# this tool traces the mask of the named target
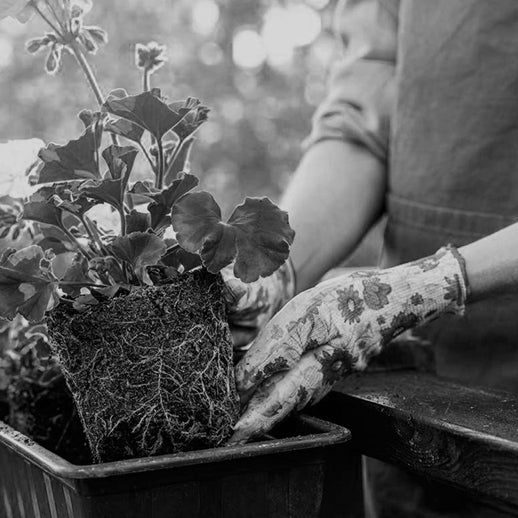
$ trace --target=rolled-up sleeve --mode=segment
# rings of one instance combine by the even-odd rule
[[[336,29],[344,48],[344,55],[334,64],[330,76],[328,94],[314,115],[312,132],[303,145],[306,149],[323,140],[344,140],[365,146],[381,160],[387,161],[391,116],[395,99],[395,71],[397,48],[398,16],[400,0],[347,0],[340,3],[336,15]]]

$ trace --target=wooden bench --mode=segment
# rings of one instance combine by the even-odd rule
[[[427,373],[411,371],[350,375],[316,409],[318,415],[351,429],[356,452],[405,468],[417,474],[435,479],[485,504],[514,516],[518,516],[518,398],[509,394],[468,387]]]

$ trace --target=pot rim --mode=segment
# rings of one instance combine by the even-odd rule
[[[51,452],[1,421],[0,422],[0,442],[49,474],[62,478],[78,480],[83,479],[100,479],[112,476],[145,472],[239,459],[328,446],[348,442],[351,438],[351,432],[344,427],[307,415],[298,416],[301,423],[316,431],[310,434],[278,439],[277,438],[239,445],[239,444],[215,448],[150,457],[87,465],[76,465]]]

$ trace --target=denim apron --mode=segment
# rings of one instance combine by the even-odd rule
[[[382,261],[384,268],[430,254],[448,242],[461,247],[518,220],[518,0],[402,0],[400,5],[397,80],[398,90],[393,120],[387,210],[388,216]],[[518,297],[503,297],[471,305],[462,319],[446,317],[416,332],[434,345],[437,375],[455,378],[469,383],[518,392]],[[400,472],[396,482],[395,468],[385,468],[381,476],[374,477],[371,488],[383,510],[377,516],[478,517],[502,516],[472,504],[429,483],[414,484],[412,478]]]

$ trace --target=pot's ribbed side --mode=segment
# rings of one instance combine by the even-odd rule
[[[49,330],[53,345],[78,408],[95,460],[104,462],[222,445],[230,435],[239,412],[238,399],[234,381],[231,338],[225,316],[225,308],[221,293],[222,285],[220,278],[201,271],[179,276],[174,283],[156,287],[137,288],[126,296],[116,298],[77,315],[60,308],[49,317]]]

